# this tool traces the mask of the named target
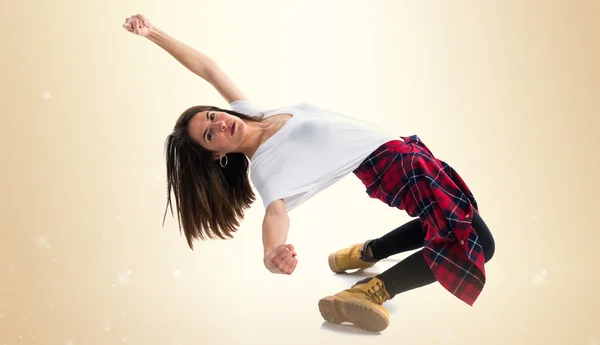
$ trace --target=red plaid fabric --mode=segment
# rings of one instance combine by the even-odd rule
[[[472,306],[482,290],[485,283],[485,275],[483,250],[476,233],[471,226],[471,217],[478,208],[475,198],[461,177],[451,166],[436,158],[418,136],[414,135],[399,140],[391,141],[381,146],[368,157],[353,173],[365,184],[367,194],[372,198],[378,199],[390,206],[404,210],[412,217],[419,217],[424,225],[425,232],[424,257],[438,282],[459,299]]]

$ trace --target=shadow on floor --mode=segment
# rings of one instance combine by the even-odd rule
[[[320,329],[338,333],[351,334],[369,336],[377,336],[382,334],[379,332],[372,332],[364,330],[355,326],[351,324],[347,324],[345,323],[340,325],[328,322],[323,322]]]

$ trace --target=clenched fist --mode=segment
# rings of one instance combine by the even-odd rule
[[[140,36],[145,37],[150,33],[150,29],[152,29],[152,25],[148,19],[142,15],[138,14],[133,16],[126,18],[125,22],[123,26],[126,30]]]
[[[264,262],[265,266],[270,272],[280,274],[285,274],[290,275],[295,269],[297,264],[296,253],[293,245],[289,244],[284,244],[275,248],[269,253],[264,257]]]

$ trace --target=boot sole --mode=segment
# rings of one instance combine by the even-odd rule
[[[338,324],[345,322],[351,323],[358,327],[371,332],[380,332],[386,329],[389,325],[389,317],[382,311],[364,302],[342,299],[335,296],[329,296],[319,300],[319,309],[322,316],[327,322]]]

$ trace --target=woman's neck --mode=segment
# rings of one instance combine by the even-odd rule
[[[261,122],[257,122],[249,121],[246,122],[247,130],[245,137],[243,141],[239,147],[237,151],[246,155],[250,160],[258,148],[268,137],[270,130],[273,126],[273,123],[267,121]]]

